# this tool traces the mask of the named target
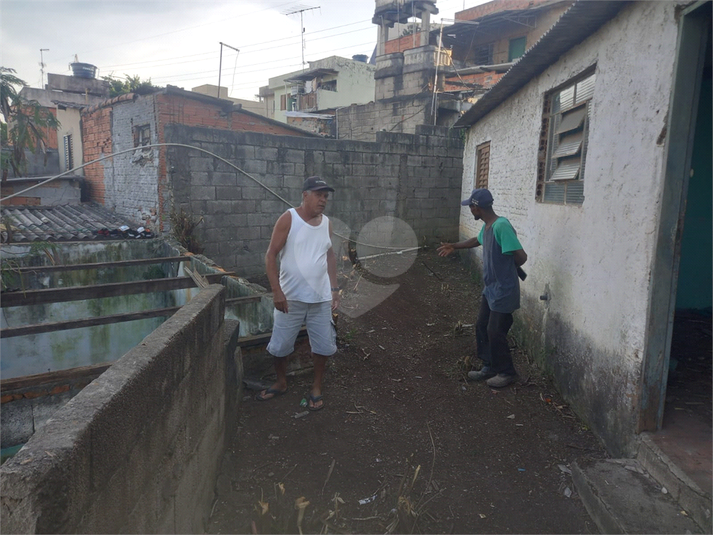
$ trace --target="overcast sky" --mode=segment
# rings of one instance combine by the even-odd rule
[[[305,62],[335,55],[351,58],[355,54],[373,55],[378,29],[371,21],[375,6],[374,0],[229,0],[164,0],[0,0],[0,65],[15,69],[19,77],[33,87],[42,87],[40,67],[42,49],[46,73],[71,74],[69,64],[76,59],[99,67],[98,76],[139,76],[161,86],[170,84],[189,90],[197,85],[218,83],[221,43],[239,49],[239,53],[223,46],[221,83],[233,98],[254,99],[260,86],[267,85],[269,78],[302,69],[302,51],[299,10],[304,9],[302,16],[305,32]],[[439,14],[432,18],[437,23],[442,18],[453,19],[455,12],[480,4],[485,0],[437,0]]]

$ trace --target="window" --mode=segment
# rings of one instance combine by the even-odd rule
[[[280,98],[280,110],[287,110],[287,96],[286,94],[282,94]]]
[[[472,61],[474,65],[493,65],[493,43],[488,43],[490,44],[481,45],[474,47],[473,52]]]
[[[476,146],[476,167],[475,180],[474,182],[475,188],[488,188],[489,163],[490,149],[490,143],[489,141]]]
[[[147,124],[134,127],[134,147],[142,147],[151,144],[150,125]]]
[[[526,36],[525,36],[509,40],[508,58],[508,62],[511,62],[521,57],[525,53],[526,47]]]
[[[584,177],[591,103],[595,82],[595,72],[591,71],[568,83],[563,87],[545,95],[538,159],[538,179],[536,195],[538,201],[562,204],[582,204],[584,200]]]
[[[65,171],[68,171],[74,168],[73,153],[73,142],[71,134],[68,134],[63,137],[64,143],[64,153],[65,167]]]

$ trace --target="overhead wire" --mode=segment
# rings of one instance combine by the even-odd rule
[[[275,191],[236,165],[224,158],[212,152],[202,148],[187,144],[168,142],[170,143],[156,143],[144,145],[111,153],[81,165],[49,178],[25,189],[2,198],[0,198],[0,203],[24,194],[34,189],[42,186],[85,167],[119,155],[149,148],[160,147],[181,147],[198,151],[209,155],[234,168],[240,173],[253,181],[272,195],[294,209],[295,206]],[[385,249],[403,252],[411,248],[402,246],[396,247],[371,244],[356,241],[349,237],[344,236],[336,232],[332,233],[351,243],[368,247],[379,249]]]

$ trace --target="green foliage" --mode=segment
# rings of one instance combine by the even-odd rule
[[[149,268],[143,273],[142,278],[145,280],[150,280],[157,279],[166,278],[167,276],[160,265],[154,265]]]
[[[408,27],[403,30],[401,34],[402,37],[411,35],[415,33],[420,33],[421,31],[421,25],[417,23],[411,23]]]
[[[201,254],[204,249],[197,239],[193,234],[195,227],[203,221],[202,217],[196,221],[191,214],[187,213],[181,208],[179,212],[172,210],[170,214],[170,221],[174,238],[187,250],[195,254]]]
[[[17,71],[10,68],[0,67],[0,111],[7,125],[2,133],[4,146],[12,147],[10,151],[3,151],[1,156],[0,165],[3,180],[7,179],[9,168],[12,168],[16,176],[22,176],[26,169],[25,148],[34,153],[41,151],[47,159],[46,131],[60,128],[60,123],[48,108],[42,107],[37,101],[31,101],[20,96],[16,88],[18,86],[25,87],[26,83],[13,74]]]
[[[0,262],[0,285],[3,291],[14,290],[19,289],[24,292],[26,288],[24,280],[19,268],[28,265],[35,265],[39,266],[44,265],[40,257],[45,256],[49,259],[49,265],[55,265],[58,252],[57,244],[45,241],[31,243],[28,254],[24,257],[22,262],[13,259],[3,258]],[[3,227],[10,230],[11,220],[6,216],[3,220]]]
[[[126,75],[124,79],[118,78],[111,75],[102,77],[102,79],[110,83],[110,97],[114,97],[130,93],[135,93],[141,95],[150,94],[162,88],[161,87],[153,85],[150,78],[147,80],[143,80],[137,75],[132,76]]]

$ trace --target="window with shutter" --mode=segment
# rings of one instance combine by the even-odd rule
[[[488,186],[489,165],[490,151],[490,143],[489,141],[476,146],[476,165],[475,188],[487,188]]]
[[[581,205],[584,201],[584,173],[591,108],[591,101],[594,91],[595,79],[594,66],[585,73],[570,81],[562,88],[557,89],[545,95],[539,151],[538,177],[536,199],[541,202]]]

